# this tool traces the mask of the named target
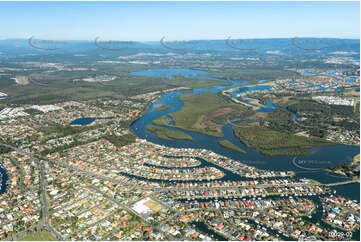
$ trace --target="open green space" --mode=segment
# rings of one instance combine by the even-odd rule
[[[355,180],[360,181],[360,154],[356,154],[358,155],[354,156],[351,162],[345,162],[340,165],[335,167],[329,168],[330,171],[347,176],[348,177],[351,179]]]
[[[228,118],[229,115],[237,114],[238,118],[249,115],[253,112],[250,109],[243,105],[234,103],[231,99],[220,94],[212,93],[201,93],[193,96],[187,95],[180,95],[180,99],[184,104],[183,108],[178,112],[169,114],[174,120],[174,126],[186,130],[194,131],[217,137],[222,137],[223,135],[221,129],[222,125],[230,121]]]
[[[38,140],[42,143],[43,143],[50,139],[54,138],[59,134],[57,133],[50,133],[39,137]]]
[[[217,142],[219,143],[219,144],[224,147],[230,149],[243,153],[247,153],[245,151],[232,143],[230,141],[226,140],[222,140]]]
[[[150,131],[155,131],[158,138],[168,140],[176,139],[181,140],[192,140],[192,137],[182,132],[173,130],[170,130],[166,128],[157,127],[152,125],[148,125],[146,128]]]
[[[17,240],[22,241],[58,241],[54,235],[50,232],[46,231],[35,231],[37,232],[32,232],[28,233],[23,237]]]
[[[9,77],[1,77],[0,87],[2,92],[8,93],[9,98],[2,100],[4,105],[16,104],[20,105],[25,104],[52,104],[70,100],[87,100],[107,97],[117,99],[127,96],[134,96],[140,94],[180,87],[197,88],[209,88],[218,85],[230,85],[233,83],[197,78],[187,78],[182,76],[178,76],[171,78],[156,78],[145,76],[133,76],[130,72],[143,70],[135,65],[126,66],[98,64],[93,65],[95,70],[87,70],[79,71],[75,70],[69,71],[59,71],[47,72],[40,68],[22,73],[9,72]],[[114,76],[116,79],[105,82],[90,82],[82,81],[83,79],[95,77],[103,74]],[[29,83],[26,85],[19,85],[9,78],[14,74],[19,74],[29,76]],[[83,67],[90,67],[86,65]]]
[[[117,147],[120,147],[134,143],[136,138],[135,135],[131,134],[126,134],[122,136],[110,135],[108,135],[104,136],[104,138],[111,142],[111,143]]]
[[[24,112],[29,114],[32,115],[43,114],[43,112],[39,110],[32,108],[27,108],[29,109],[25,109]]]
[[[291,112],[297,114],[300,118],[296,124],[287,120],[288,119],[286,115],[274,115],[274,118],[282,122],[280,126],[280,122],[272,124],[274,129],[284,129],[291,130],[295,132],[304,131],[313,136],[323,138],[327,137],[328,133],[327,130],[332,129],[346,129],[355,132],[359,131],[360,125],[360,118],[359,103],[356,102],[355,106],[331,105],[312,100],[312,94],[304,94],[296,96],[281,96],[279,95],[273,99],[275,105],[285,108]],[[319,97],[323,93],[319,93],[314,95]],[[326,95],[330,95],[329,93],[325,93]],[[358,106],[358,108],[354,107]]]
[[[160,125],[169,125],[170,121],[166,116],[162,116],[162,117],[156,119],[152,121],[153,124]]]
[[[9,152],[13,150],[12,149],[8,147],[6,147],[2,145],[0,145],[0,154],[4,154]],[[0,142],[4,143],[4,141],[0,139]]]
[[[333,144],[320,139],[321,138],[297,136],[291,133],[272,130],[268,128],[264,127],[256,126],[244,128],[244,127],[233,126],[233,131],[236,136],[245,144],[249,147],[253,148],[262,149],[292,148],[306,149],[315,146],[320,146]],[[268,155],[272,153],[271,151],[268,151]]]

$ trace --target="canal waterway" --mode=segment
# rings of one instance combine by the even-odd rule
[[[229,123],[221,127],[225,137],[218,138],[196,132],[179,129],[175,127],[162,126],[172,130],[181,131],[191,136],[194,140],[167,140],[159,139],[154,132],[148,131],[146,125],[154,125],[152,121],[162,116],[179,111],[185,105],[179,98],[180,94],[194,95],[199,93],[208,92],[214,93],[234,87],[241,87],[250,83],[246,81],[231,81],[215,78],[218,80],[232,85],[218,85],[211,88],[195,89],[191,91],[180,90],[166,93],[157,101],[151,104],[145,114],[132,124],[131,128],[138,137],[154,143],[170,147],[183,148],[198,148],[210,150],[216,153],[261,169],[283,171],[296,171],[296,178],[311,178],[323,183],[334,183],[348,180],[347,177],[341,176],[325,171],[326,168],[336,166],[346,161],[351,161],[354,156],[359,153],[359,146],[340,145],[336,145],[321,147],[314,147],[308,150],[310,154],[300,157],[285,156],[266,156],[261,154],[258,150],[247,147],[233,134],[232,127],[235,123]],[[184,77],[201,78],[206,79],[205,72],[182,69],[163,69],[161,70],[152,70],[133,73],[135,75],[144,75],[154,77],[168,78],[174,75],[182,75],[184,70]],[[335,190],[342,195],[359,201],[359,183],[337,187],[333,190]],[[220,146],[218,141],[226,139],[247,152],[245,154]],[[166,110],[158,111],[156,107],[160,105],[164,105],[170,108]],[[276,108],[270,101],[267,106],[270,112]],[[231,177],[228,174],[224,179]],[[263,84],[260,88],[266,88]]]
[[[6,193],[6,191],[8,176],[6,169],[0,164],[0,195],[4,193],[5,191]]]

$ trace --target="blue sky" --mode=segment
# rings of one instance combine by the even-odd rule
[[[319,37],[360,38],[360,2],[354,2],[0,2],[0,39],[9,38],[27,38],[31,36],[44,39],[85,40],[92,40],[99,35],[101,39],[116,40],[135,40],[139,41],[158,40],[164,36],[170,40],[211,39],[224,39],[230,36],[234,38],[266,38],[289,37]]]

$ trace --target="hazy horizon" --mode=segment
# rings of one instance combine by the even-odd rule
[[[66,40],[94,40],[98,35],[103,39],[124,41],[129,40],[143,42],[158,41],[164,36],[170,40],[222,40],[231,36],[235,39],[247,39],[292,38],[296,37],[319,38],[360,39],[360,2],[355,2],[0,2],[0,39],[25,39],[31,36],[41,39]]]
[[[261,40],[264,39],[270,39],[268,40],[275,39],[292,39],[296,38],[303,39],[335,39],[356,40],[360,40],[360,38],[356,38],[348,37],[350,38],[342,37],[317,37],[301,36],[293,37],[274,37],[266,38],[268,37],[258,38],[233,38],[232,36],[232,39],[246,39],[244,40],[250,39],[248,40],[257,39]],[[92,39],[59,39],[41,38],[37,38],[37,36],[30,36],[32,37],[23,38],[11,38],[13,37],[5,38],[0,38],[0,40],[29,40],[29,38],[33,37],[35,39],[45,40],[64,41],[69,41],[90,42],[94,42],[96,38]],[[180,40],[189,41],[225,41],[229,36],[228,37],[217,39],[182,39]],[[130,40],[132,39],[126,40],[117,40],[120,41],[132,41],[142,43],[147,43],[160,42],[160,41],[162,37],[158,40]],[[116,40],[118,39],[101,39],[98,41],[103,41],[101,40],[107,41]],[[166,39],[169,41],[175,41],[175,39]]]

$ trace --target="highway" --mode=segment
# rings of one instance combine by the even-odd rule
[[[62,241],[63,239],[58,232],[56,232],[54,228],[50,225],[49,220],[49,207],[46,195],[46,181],[44,177],[44,163],[40,161],[37,159],[34,160],[38,163],[40,170],[40,175],[41,191],[43,203],[43,208],[44,224],[47,229],[59,240]]]

